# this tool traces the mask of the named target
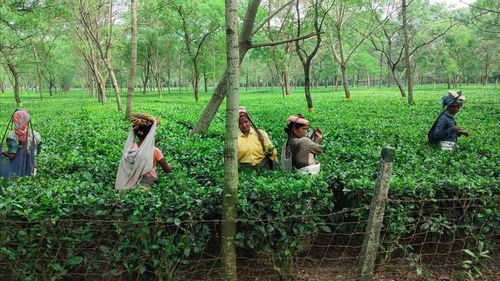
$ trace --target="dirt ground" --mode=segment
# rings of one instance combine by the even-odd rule
[[[288,277],[281,279],[275,271],[271,270],[269,265],[262,264],[251,260],[239,264],[238,271],[238,281],[356,281],[356,267],[354,262],[332,262],[328,263],[322,262],[320,263],[308,261],[297,261]],[[376,268],[373,278],[374,281],[469,281],[460,266],[422,265],[421,272],[417,272],[417,268],[409,265],[401,260],[401,262],[392,262],[380,268]],[[490,264],[482,270],[483,277],[476,280],[491,281],[500,281],[500,253],[498,253],[490,259]],[[203,276],[191,276],[186,280],[223,280],[220,270],[214,270]]]

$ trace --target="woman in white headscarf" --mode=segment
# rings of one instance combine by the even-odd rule
[[[171,173],[172,167],[166,161],[160,149],[155,146],[155,141],[156,127],[159,122],[159,120],[147,114],[140,113],[131,115],[132,127],[124,147],[116,179],[115,188],[117,190],[132,189],[138,186],[142,186],[147,188],[154,184],[158,177],[156,170],[156,165],[159,164],[166,173]],[[135,140],[136,136],[138,139],[137,143]]]
[[[470,135],[468,131],[464,131],[455,123],[455,116],[460,110],[464,102],[465,98],[460,92],[449,91],[447,95],[443,96],[441,102],[443,108],[446,108],[438,117],[428,134],[428,139],[431,144],[438,144],[442,150],[451,151],[455,150],[457,146],[457,141],[458,137],[463,136],[467,137]]]

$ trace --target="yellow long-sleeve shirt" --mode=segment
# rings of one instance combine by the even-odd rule
[[[252,127],[247,137],[241,131],[238,136],[238,162],[241,164],[249,164],[255,166],[265,159],[265,155],[262,146],[258,138],[258,135]],[[262,135],[264,139],[264,145],[266,149],[272,145],[268,135],[264,130],[258,130]],[[278,151],[274,148],[272,155],[270,156],[271,160],[275,159]]]

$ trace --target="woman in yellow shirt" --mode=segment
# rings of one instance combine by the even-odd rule
[[[240,107],[239,112],[239,128],[241,132],[238,136],[238,161],[241,168],[265,168],[274,169],[274,163],[277,155],[277,151],[272,144],[268,134],[263,130],[257,129],[248,115],[244,107]]]

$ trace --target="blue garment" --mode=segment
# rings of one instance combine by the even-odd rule
[[[25,176],[29,176],[33,174],[35,167],[35,159],[36,149],[33,145],[30,149],[26,145],[22,145],[18,150],[14,159],[9,159],[4,157],[0,155],[0,178],[9,178],[13,176],[16,176],[20,177]],[[0,145],[0,151],[3,149]]]
[[[456,130],[452,127],[457,125],[454,119],[454,116],[448,113],[449,112],[444,112],[440,117],[437,122],[433,137],[436,140],[440,141],[444,141],[457,142],[458,135],[456,131]]]

